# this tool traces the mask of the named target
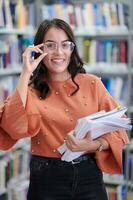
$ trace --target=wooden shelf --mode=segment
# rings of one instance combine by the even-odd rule
[[[126,38],[129,34],[129,32],[127,28],[126,27],[122,27],[119,26],[115,27],[106,28],[100,27],[102,28],[93,27],[88,29],[84,29],[84,27],[81,29],[76,29],[74,30],[75,36],[82,36],[80,37],[85,36],[92,37],[107,36],[126,36]]]
[[[112,174],[114,175],[103,173],[103,177],[105,184],[107,184],[120,185],[125,184],[125,181],[123,175],[117,174],[119,175],[115,174]]]
[[[15,68],[9,69],[11,68],[4,69],[0,69],[0,76],[4,76],[13,75],[20,74],[21,72],[21,67],[20,66]]]
[[[101,75],[102,77],[107,76],[105,77],[110,76],[108,77],[113,76],[127,76],[128,74],[128,66],[126,64],[118,63],[113,63],[115,64],[109,63],[97,63],[95,64],[86,64],[85,67],[87,73],[92,73],[97,75]]]
[[[31,27],[27,27],[27,28],[20,29],[16,28],[0,28],[0,34],[9,34],[24,35],[34,35],[35,33],[35,28]]]

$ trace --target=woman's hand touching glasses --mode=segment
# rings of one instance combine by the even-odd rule
[[[46,52],[42,51],[42,47],[45,45],[43,43],[35,46],[31,46],[27,47],[22,56],[23,60],[23,71],[30,74],[31,75],[33,71],[37,68],[38,65],[41,61],[47,54]],[[41,53],[40,54],[36,59],[33,59],[31,56],[33,52],[37,53]]]

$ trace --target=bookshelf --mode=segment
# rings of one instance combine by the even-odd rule
[[[85,68],[88,73],[93,73],[101,77],[105,83],[107,88],[112,95],[122,104],[128,107],[128,115],[130,116],[133,110],[132,105],[131,107],[133,98],[131,100],[132,78],[133,73],[132,64],[132,51],[131,49],[133,32],[132,29],[132,23],[133,15],[132,17],[133,4],[131,0],[124,1],[122,0],[113,1],[113,0],[108,1],[104,0],[94,1],[88,0],[84,1],[84,6],[82,0],[73,0],[71,1],[67,1],[68,5],[64,4],[65,1],[60,1],[63,2],[59,5],[59,1],[42,1],[38,7],[39,12],[38,19],[42,19],[55,17],[59,17],[66,20],[72,27],[74,31],[75,35],[77,39],[77,45],[79,45],[79,51],[82,58],[86,61]],[[126,166],[125,175],[121,177],[120,175],[112,176],[105,175],[104,178],[106,184],[109,189],[109,194],[110,200],[117,199],[117,200],[130,198],[130,195],[133,195],[132,190],[133,190],[132,185],[133,179],[131,182],[129,175],[129,166],[128,161],[132,148],[130,144],[128,147],[124,148],[125,159]],[[113,58],[109,57],[103,60],[101,58],[100,62],[97,62],[96,48],[99,41],[104,43],[104,50],[107,45],[107,52],[109,55],[109,51],[114,51],[114,55],[119,53],[121,56],[121,58]],[[104,16],[107,18],[106,25],[101,23],[101,18],[97,4],[101,4],[104,8],[104,12],[108,12]],[[89,58],[85,59],[84,51],[89,51],[88,53],[94,59],[90,61]],[[96,13],[95,17],[98,20],[93,21],[92,16],[92,6]],[[89,47],[84,50],[84,41],[88,39]],[[87,15],[91,19],[87,21],[86,19]],[[91,41],[93,43],[90,51],[90,45]],[[90,12],[86,12],[87,8]],[[129,137],[131,137],[131,133],[129,133]],[[121,13],[123,8],[123,14]],[[68,15],[65,13],[68,11]],[[113,48],[115,45],[115,51]],[[115,41],[115,44],[112,42]],[[109,15],[111,12],[111,16]]]
[[[43,20],[41,19],[56,17],[62,18],[68,22],[73,28],[77,41],[77,45],[79,45],[79,51],[82,58],[86,61],[85,66],[87,72],[95,74],[103,78],[109,90],[115,89],[117,90],[112,92],[116,99],[129,108],[129,117],[133,112],[132,104],[133,98],[131,98],[133,69],[132,66],[133,61],[132,50],[133,29],[132,18],[133,4],[132,0],[123,1],[125,0],[99,0],[97,4],[90,0],[84,0],[84,5],[81,7],[82,1],[80,0],[63,1],[45,0],[34,0],[33,2],[20,0],[18,3],[17,8],[20,12],[20,17],[15,21],[13,15],[10,13],[7,14],[7,22],[5,25],[1,19],[0,22],[0,42],[3,41],[2,46],[5,48],[0,48],[0,93],[2,97],[0,100],[5,99],[12,91],[16,84],[17,78],[21,71],[21,54],[24,48],[33,42],[33,38],[35,31],[35,27]],[[130,169],[133,165],[133,163],[129,165],[129,159],[132,155],[133,143],[124,149],[126,167],[125,176],[115,175],[116,176],[104,175],[104,179],[109,192],[109,200],[122,200],[130,200],[132,195],[133,187],[133,173]],[[27,177],[21,175],[20,179],[12,181],[5,187],[1,187],[2,183],[0,185],[0,200],[14,200],[17,196],[21,200],[25,200],[25,196],[28,185]],[[15,45],[19,44],[21,47],[19,50],[19,60],[16,60],[11,63],[3,63],[2,55],[6,53],[9,57],[9,46],[15,41]],[[124,57],[122,53],[122,55],[125,59],[120,61],[117,57],[112,58],[108,56],[108,58],[102,60],[104,53],[101,57],[99,62],[97,61],[96,46],[102,43],[103,44],[102,49],[107,48],[107,53],[110,55],[108,50],[112,51],[117,54],[119,52],[124,53]],[[99,5],[104,6],[104,17],[108,19],[106,25],[101,23],[101,21],[94,21],[92,7],[98,15],[94,17],[101,16],[99,12]],[[12,156],[14,151],[0,155],[0,162],[2,161],[10,155]],[[112,26],[111,18],[113,15],[116,19],[116,13],[119,15],[119,23],[117,19]],[[123,3],[127,6],[123,15],[121,10]],[[83,45],[87,40],[90,46],[91,44],[91,50]],[[90,62],[90,58],[85,56],[85,51],[88,51],[88,56],[91,54],[93,58]],[[20,152],[25,149],[19,146],[15,148]],[[119,14],[116,11],[116,4],[119,8]],[[3,0],[3,2],[15,2],[10,0]],[[28,159],[28,150],[25,150],[27,157]],[[111,9],[112,16],[108,15]],[[86,20],[87,15],[91,20]],[[1,166],[0,173],[4,170]],[[90,12],[85,11],[90,8]],[[2,166],[6,165],[4,161]],[[27,16],[24,20],[23,16]],[[131,133],[129,133],[129,137],[131,137]],[[0,13],[2,12],[0,7]],[[9,19],[9,15],[12,21]],[[12,86],[8,88],[10,84]],[[25,15],[24,13],[29,13]]]
[[[20,74],[22,65],[21,64],[22,62],[21,55],[23,51],[28,45],[32,44],[35,31],[35,20],[34,16],[35,4],[27,1],[26,3],[22,0],[17,1],[7,0],[2,0],[0,3],[0,101],[2,101],[11,94],[15,87],[18,79],[18,75]],[[10,151],[0,151],[0,200],[14,200],[18,199],[21,200],[25,200],[28,186],[29,182],[28,180],[29,174],[30,148],[30,144],[28,139],[23,139],[18,142]],[[3,19],[3,11],[3,9],[5,11],[5,15]]]

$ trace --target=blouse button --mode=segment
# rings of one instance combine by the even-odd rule
[[[57,95],[59,95],[59,92],[57,91],[54,93]]]
[[[40,142],[40,141],[38,141],[37,143],[39,146]]]
[[[70,119],[71,123],[73,120],[71,117]]]
[[[32,148],[32,153],[34,153],[34,150]]]
[[[56,149],[53,149],[53,152],[56,152]]]
[[[93,80],[90,82],[93,84],[96,82]]]
[[[69,111],[66,107],[65,112],[69,112]]]

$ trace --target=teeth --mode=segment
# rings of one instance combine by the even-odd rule
[[[52,59],[53,62],[60,63],[64,62],[64,59]]]
[[[63,59],[53,59],[53,61],[63,61]]]

